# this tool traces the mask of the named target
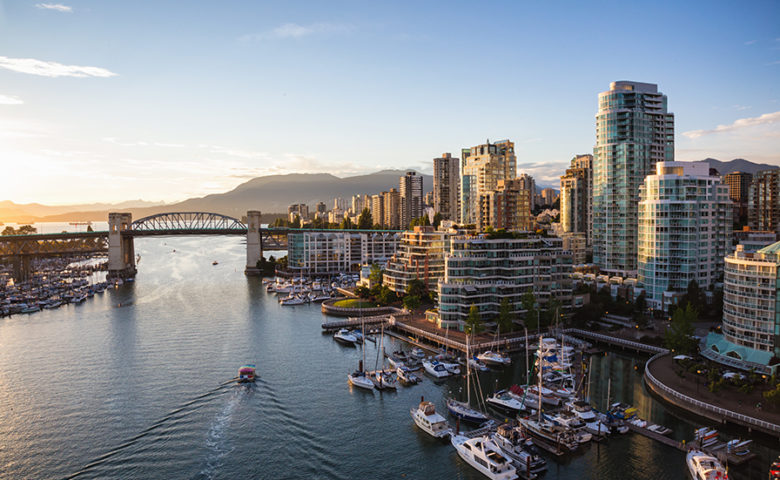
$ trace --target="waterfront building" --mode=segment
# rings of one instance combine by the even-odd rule
[[[495,229],[504,229],[512,231],[525,231],[531,228],[529,197],[528,192],[522,188],[523,184],[518,178],[509,180],[499,180],[496,189],[482,193],[479,197],[479,209],[477,219],[477,231],[483,231],[488,227]]]
[[[391,188],[389,192],[383,192],[383,222],[382,222],[387,228],[394,229],[399,229],[401,226],[400,215],[401,217],[401,203],[400,193],[395,188]]]
[[[752,253],[747,252],[739,245],[735,252],[725,258],[722,335],[711,333],[707,336],[706,347],[701,354],[711,359],[744,370],[754,369],[760,374],[775,374],[777,360],[780,355],[780,241]]]
[[[571,161],[571,165],[564,175],[560,177],[560,218],[561,228],[564,233],[584,233],[587,245],[591,245],[592,235],[592,211],[593,205],[592,200],[593,178],[593,155],[576,155]]]
[[[383,264],[396,253],[400,239],[400,234],[393,232],[374,232],[370,233],[344,232],[303,232],[288,235],[288,268],[297,274],[315,276],[336,275],[343,272],[358,272],[362,264]]]
[[[450,252],[445,259],[445,276],[438,284],[439,303],[437,323],[441,328],[456,328],[462,330],[472,304],[478,307],[482,321],[491,321],[498,315],[500,304],[504,298],[508,299],[514,312],[523,313],[521,298],[525,292],[533,292],[540,307],[544,308],[551,298],[556,298],[561,302],[564,313],[570,310],[572,301],[572,254],[563,249],[561,239],[553,237],[548,238],[530,234],[504,235],[479,234],[479,235],[454,235],[450,242]]]
[[[288,218],[290,222],[294,221],[296,216],[299,216],[301,221],[305,221],[309,219],[309,210],[308,205],[304,204],[293,204],[288,207]]]
[[[532,213],[539,204],[537,197],[537,191],[535,182],[534,178],[530,175],[526,173],[521,173],[517,178],[520,183],[520,187],[528,192],[529,198],[529,208]]]
[[[450,153],[443,153],[442,156],[433,160],[433,205],[435,212],[441,214],[442,219],[447,220],[458,221],[460,194],[459,196],[460,182],[459,167],[460,159],[452,157]]]
[[[400,177],[399,184],[401,209],[400,207],[400,221],[403,228],[407,228],[413,219],[422,216],[423,208],[423,178],[414,171],[408,171],[405,175]]]
[[[461,174],[461,216],[460,221],[465,224],[476,224],[479,213],[479,198],[482,193],[495,190],[500,180],[508,180],[516,177],[516,159],[514,151],[514,143],[508,140],[502,140],[492,144],[488,141],[487,143],[473,147],[463,156]]]
[[[648,306],[666,311],[685,293],[690,282],[694,280],[705,290],[720,281],[723,264],[723,258],[731,248],[732,220],[732,209],[728,186],[722,184],[719,176],[709,174],[709,165],[705,162],[659,162],[655,164],[656,174],[648,175],[640,189],[640,201],[638,207],[638,281],[645,287]]]
[[[540,194],[541,200],[541,204],[547,206],[552,206],[558,198],[558,193],[554,189],[550,188],[543,188]]]
[[[593,238],[594,262],[610,275],[635,276],[637,269],[637,212],[639,188],[645,176],[651,174],[657,161],[674,161],[674,114],[667,112],[667,97],[658,91],[657,85],[626,81],[618,81],[610,83],[610,89],[599,94],[593,166]]]
[[[449,249],[449,240],[453,233],[443,228],[437,229],[430,226],[415,226],[413,230],[407,230],[402,233],[397,253],[386,264],[383,281],[390,289],[398,293],[404,293],[409,283],[415,279],[420,279],[425,283],[430,291],[436,291],[438,280],[444,277],[444,258]]]
[[[780,169],[758,171],[753,177],[749,191],[749,201],[748,205],[749,215],[749,224],[752,229],[756,230],[773,231],[780,235]]]

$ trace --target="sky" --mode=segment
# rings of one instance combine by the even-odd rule
[[[479,2],[253,1],[187,2],[83,0],[0,0],[0,200],[54,204],[143,200],[169,202],[226,191],[251,178],[271,174],[327,172],[343,177],[391,168],[415,168],[430,174],[434,156],[506,137],[515,142],[518,170],[534,175],[539,185],[555,185],[574,154],[593,153],[598,92],[606,91],[613,80],[631,80],[658,84],[675,116],[676,160],[744,158],[754,162],[780,165],[780,2],[679,1],[637,2]]]

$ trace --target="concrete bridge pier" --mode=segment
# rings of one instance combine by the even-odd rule
[[[120,232],[131,229],[132,221],[132,214],[128,213],[118,213],[114,212],[109,214],[109,226],[108,243],[109,247],[108,264],[108,278],[125,278],[134,276],[137,272],[135,265],[135,259],[133,238],[129,236],[123,237]]]
[[[245,271],[245,275],[260,275],[261,271],[257,268],[257,264],[262,256],[262,242],[260,230],[261,226],[261,211],[247,211],[247,261]]]
[[[32,257],[28,255],[20,255],[14,257],[12,262],[13,266],[13,271],[12,273],[14,282],[23,282],[29,280],[32,272],[31,263],[32,265]]]

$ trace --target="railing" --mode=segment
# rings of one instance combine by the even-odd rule
[[[670,352],[664,348],[632,341],[616,337],[591,332],[579,329],[566,329],[563,333],[582,336],[596,340],[631,348],[636,350],[659,354],[664,354]]]
[[[755,426],[774,433],[780,433],[780,425],[775,424],[706,403],[687,396],[663,384],[653,376],[650,370],[650,364],[655,360],[667,354],[665,353],[658,353],[649,359],[645,366],[644,374],[646,381],[670,396],[677,399],[690,404],[700,409],[749,425]]]

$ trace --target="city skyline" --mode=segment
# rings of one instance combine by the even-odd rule
[[[727,5],[669,4],[652,11],[625,4],[618,10],[570,4],[565,18],[543,5],[499,4],[488,13],[476,6],[360,5],[345,3],[327,7],[302,3],[279,6],[189,4],[185,9],[136,2],[132,6],[83,1],[56,3],[0,3],[0,149],[5,173],[0,180],[4,200],[61,204],[135,199],[170,202],[226,191],[252,177],[278,173],[333,173],[342,177],[390,168],[432,173],[433,158],[468,146],[507,138],[515,142],[518,173],[531,173],[540,185],[555,185],[574,155],[593,153],[597,95],[613,81],[625,80],[660,84],[675,115],[676,160],[741,159],[780,166],[780,29],[776,25],[778,6],[768,1],[747,9]],[[644,33],[616,17],[639,15],[645,23],[659,26]],[[501,71],[493,75],[470,75],[469,65]],[[448,25],[463,25],[454,36],[436,33]],[[607,21],[610,28],[591,28]]]

